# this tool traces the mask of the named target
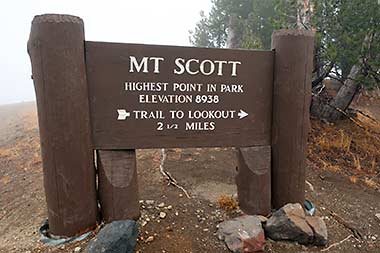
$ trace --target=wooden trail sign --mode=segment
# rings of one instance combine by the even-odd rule
[[[46,14],[34,18],[28,44],[37,101],[46,197],[50,230],[53,235],[72,236],[93,228],[100,219],[105,222],[124,219],[136,219],[139,215],[138,190],[135,148],[197,147],[213,147],[226,146],[239,147],[237,154],[239,170],[236,180],[241,210],[249,214],[268,214],[271,210],[289,202],[304,203],[305,155],[309,117],[311,72],[313,56],[313,32],[296,30],[281,30],[274,33],[272,39],[272,51],[216,49],[96,42],[85,41],[83,20],[75,16],[54,14]]]
[[[232,50],[198,48],[93,42],[86,42],[86,61],[94,148],[106,149],[145,148],[243,146],[270,145],[272,108],[273,61],[274,51],[264,51]]]

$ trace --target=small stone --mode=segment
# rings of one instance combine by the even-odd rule
[[[170,205],[166,207],[168,208],[166,209],[171,210],[173,208],[172,205]]]
[[[376,213],[375,216],[380,222],[380,213]]]
[[[165,205],[164,201],[163,203],[162,201],[158,206],[159,208],[163,208]]]
[[[210,230],[206,228],[202,230],[205,232],[208,232]]]
[[[154,236],[149,236],[145,241],[145,243],[148,243],[153,241],[154,240]]]
[[[183,197],[183,194],[179,194],[179,197]]]
[[[175,214],[177,217],[179,215],[178,211],[176,211]]]
[[[81,247],[75,247],[74,251],[75,253],[79,253],[81,251]]]
[[[166,213],[164,212],[160,212],[159,216],[162,220],[163,219],[166,217]]]
[[[154,200],[147,200],[144,202],[148,205],[153,205],[154,204]]]

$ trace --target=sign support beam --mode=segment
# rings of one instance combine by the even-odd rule
[[[244,213],[251,215],[258,215],[256,214],[267,216],[271,211],[271,146],[259,146],[255,147],[239,148],[237,151],[238,173],[235,179],[236,181],[238,192],[239,206]]]
[[[107,223],[117,220],[138,219],[140,216],[138,194],[138,187],[136,163],[136,150],[98,150],[97,155],[99,187],[99,200],[101,208],[101,214],[103,221]]]
[[[314,32],[305,30],[282,30],[273,32],[272,39],[272,47],[275,51],[274,83],[273,92],[272,147],[272,206],[277,209],[288,203],[303,203],[305,199],[305,174],[307,142],[308,132],[310,128],[309,112],[311,97],[311,77],[313,61],[314,39]]]
[[[84,26],[81,18],[69,15],[47,14],[34,17],[28,44],[28,50],[31,60],[33,77],[37,101],[45,190],[50,231],[52,235],[67,236],[73,236],[95,227],[97,222],[97,207],[95,174],[91,136],[88,93],[86,76],[84,44]]]

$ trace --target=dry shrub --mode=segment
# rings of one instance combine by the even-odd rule
[[[362,182],[366,185],[375,188],[380,186],[379,182],[376,178],[380,173],[380,131],[379,124],[368,118],[362,119],[364,117],[357,117],[354,122],[350,120],[343,120],[335,124],[324,123],[318,120],[312,120],[312,128],[309,137],[308,159],[316,166],[313,166],[322,170],[327,170],[348,176],[352,183]]]
[[[333,139],[331,139],[332,136],[327,133],[322,133],[322,136],[320,137],[316,140],[318,145],[325,149],[333,149],[348,153],[350,150],[352,139],[352,137],[346,134],[343,130],[339,130],[337,134],[334,134]]]
[[[349,176],[349,178],[350,182],[355,184],[356,183],[357,183],[359,179],[357,179],[359,178],[353,175],[351,176]]]
[[[378,187],[378,183],[376,182],[375,181],[373,178],[365,178],[364,181],[364,183],[368,186],[372,188],[376,188]]]
[[[232,211],[238,209],[238,205],[239,207],[237,200],[231,196],[225,195],[221,195],[218,199],[218,201],[217,201],[220,208],[226,211]]]

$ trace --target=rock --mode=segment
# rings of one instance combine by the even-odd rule
[[[380,213],[376,213],[375,216],[380,222]]]
[[[97,235],[97,236],[90,241],[86,249],[86,252],[91,253],[105,252],[110,253],[116,253],[120,252],[133,253],[136,243],[138,232],[138,227],[136,222],[131,220],[125,220],[123,221],[115,221],[104,226]]]
[[[145,241],[145,243],[148,243],[153,241],[154,240],[154,236],[149,236]]]
[[[74,251],[75,253],[79,253],[81,251],[81,247],[75,247]]]
[[[323,246],[327,245],[328,239],[327,228],[325,223],[321,217],[311,216],[307,216],[306,219],[306,221],[311,228],[312,228],[314,236],[313,240],[313,244],[319,246]]]
[[[154,204],[154,200],[147,200],[144,202],[148,205],[153,205]]]
[[[162,220],[163,219],[166,217],[166,213],[164,212],[160,212],[159,216]]]
[[[217,233],[220,240],[224,240],[227,246],[232,252],[239,253],[241,252],[254,253],[264,252],[265,241],[265,237],[264,232],[260,219],[256,216],[250,216],[242,216],[231,220],[225,221],[219,224]]]
[[[298,242],[302,244],[307,244],[313,242],[313,231],[306,221],[305,214],[302,206],[298,203],[294,204],[288,204],[278,210],[270,217],[266,223],[265,228],[266,235],[270,238],[274,240],[289,240]]]
[[[165,205],[164,201],[163,203],[162,201],[158,206],[159,208],[163,208]]]

